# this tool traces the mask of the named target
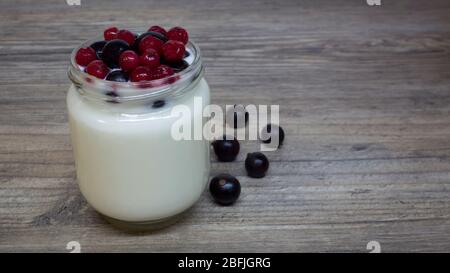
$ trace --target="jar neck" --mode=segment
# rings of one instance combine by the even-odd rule
[[[87,99],[98,101],[124,103],[141,103],[147,101],[154,101],[167,99],[168,97],[175,98],[183,96],[196,85],[203,75],[204,71],[199,48],[194,43],[190,42],[185,46],[189,54],[188,61],[189,66],[184,70],[169,77],[163,79],[141,82],[118,82],[108,81],[96,78],[84,72],[80,66],[75,61],[75,57],[76,53],[80,48],[88,46],[97,40],[90,40],[82,44],[78,47],[74,49],[71,55],[71,62],[68,71],[68,76],[79,94]]]

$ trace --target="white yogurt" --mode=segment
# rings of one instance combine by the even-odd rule
[[[194,96],[201,97],[204,105],[209,104],[209,88],[205,80],[201,79],[183,96],[175,100],[167,100],[166,106],[152,110],[151,105],[129,106],[125,103],[114,104],[90,100],[79,94],[73,85],[69,90],[67,99],[71,136],[75,158],[78,182],[82,193],[89,203],[99,212],[114,219],[131,222],[153,221],[173,216],[186,210],[198,200],[206,185],[209,175],[209,142],[205,140],[188,140],[174,141],[170,134],[172,125],[179,117],[171,116],[171,109],[174,105],[183,104],[191,108],[192,122],[196,118],[194,109]]]

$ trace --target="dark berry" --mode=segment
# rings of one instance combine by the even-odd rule
[[[228,122],[233,121],[233,126],[235,129],[245,127],[247,123],[249,118],[249,114],[246,109],[244,105],[235,105],[227,111],[227,120]]]
[[[279,126],[275,124],[269,124],[262,130],[261,135],[261,137],[263,142],[272,144],[273,139],[275,142],[278,138],[278,143],[277,147],[281,146],[284,140],[285,136],[284,130]],[[273,144],[276,145],[274,142]]]
[[[111,40],[117,39],[117,37],[119,30],[117,27],[110,27],[104,31],[104,39],[108,41]]]
[[[107,41],[97,41],[90,45],[90,47],[94,49],[96,53],[97,57],[97,59],[101,59],[101,56],[103,48],[105,45]]]
[[[168,65],[173,69],[174,73],[178,73],[182,71],[188,67],[189,65],[186,61],[182,60],[177,62],[171,63],[167,63],[167,65]]]
[[[161,54],[162,50],[161,50],[163,43],[160,39],[156,38],[153,36],[149,35],[141,40],[139,44],[139,52],[144,53],[145,51],[145,50],[150,48],[155,50],[158,54]]]
[[[172,68],[166,65],[159,65],[155,71],[153,71],[153,79],[160,79],[168,77],[174,74],[174,72]]]
[[[146,66],[152,69],[157,68],[160,64],[160,59],[159,55],[154,49],[150,48],[149,48],[145,50],[141,56],[139,56],[139,64],[143,66]]]
[[[108,67],[100,60],[96,60],[92,62],[86,67],[86,72],[91,75],[96,77],[100,79],[104,79],[108,73],[109,71]]]
[[[162,47],[162,49],[163,55],[165,60],[169,62],[175,62],[180,61],[183,59],[185,52],[185,47],[183,43],[178,41],[172,40],[167,41]]]
[[[189,40],[188,33],[184,28],[180,27],[174,27],[167,32],[167,36],[169,39],[170,40],[174,40],[182,42],[183,44],[187,44],[188,40]]]
[[[245,167],[249,176],[255,178],[261,178],[265,176],[267,171],[269,167],[269,162],[266,156],[262,153],[258,152],[253,152],[255,153],[248,153],[245,162]]]
[[[115,40],[108,41],[105,45],[102,52],[102,59],[108,67],[113,68],[118,68],[119,66],[119,58],[121,54],[125,51],[130,49],[129,45],[124,41],[119,39],[115,39]]]
[[[113,98],[114,99],[110,99],[106,100],[106,102],[111,103],[119,103],[115,98],[119,97],[119,96],[116,92],[112,91],[110,91],[106,93],[106,95]]]
[[[241,191],[241,187],[239,182],[234,176],[227,174],[221,174],[214,177],[210,182],[209,189],[211,194],[213,198],[218,204],[225,205],[230,205],[234,203],[239,197]]]
[[[126,73],[124,71],[120,70],[116,70],[111,72],[107,75],[106,80],[110,81],[121,82],[128,82],[128,77]]]
[[[153,108],[160,108],[164,106],[165,105],[165,101],[163,100],[156,100],[158,101],[154,101],[152,105]]]
[[[119,60],[119,65],[122,69],[124,71],[130,71],[134,69],[139,66],[139,57],[134,51],[130,50],[126,50],[120,55]]]
[[[184,58],[186,58],[190,56],[190,54],[186,49],[184,56]]]
[[[133,46],[133,45],[135,41],[135,33],[134,35],[131,31],[125,30],[120,30],[117,35],[117,39],[119,39],[123,40],[128,43],[129,46]]]
[[[158,26],[156,25],[151,27],[147,30],[150,32],[152,31],[153,32],[161,33],[162,35],[167,36],[167,31],[163,28],[160,26]]]
[[[82,66],[86,66],[93,61],[96,60],[96,54],[94,49],[90,47],[86,47],[84,48],[80,48],[77,52],[75,57],[76,63]]]
[[[216,140],[212,143],[214,150],[215,153],[219,161],[226,162],[230,162],[235,160],[238,154],[240,149],[240,145],[238,141],[234,138],[228,141],[225,135],[222,139]]]
[[[152,79],[151,74],[151,70],[147,67],[143,66],[139,66],[133,70],[130,75],[130,81],[134,82],[147,81],[151,80]]]

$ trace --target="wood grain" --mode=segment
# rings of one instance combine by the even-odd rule
[[[362,0],[208,1],[204,0],[186,1],[82,1],[81,7],[69,7],[63,0],[19,1],[0,1],[0,183],[0,252],[65,252],[66,243],[73,240],[79,241],[84,252],[236,251],[305,252],[366,252],[366,244],[373,239],[380,242],[383,252],[450,252],[450,2],[445,0],[419,1],[382,1],[382,7],[370,7]],[[253,179],[246,177],[243,162],[246,152],[257,149],[259,142],[244,142],[238,161],[218,164],[213,157],[212,175],[225,171],[236,175],[243,185],[241,198],[234,207],[215,206],[206,192],[196,206],[178,224],[151,234],[131,235],[112,228],[99,217],[80,195],[76,182],[65,107],[65,93],[69,85],[66,73],[70,52],[79,42],[97,35],[109,24],[139,30],[156,23],[166,26],[183,25],[189,29],[192,37],[201,47],[207,68],[206,76],[211,86],[213,102],[219,104],[280,104],[281,122],[287,134],[285,146],[281,150],[267,154],[271,161],[270,175],[263,179]]]

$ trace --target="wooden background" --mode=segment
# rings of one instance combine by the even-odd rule
[[[236,251],[306,252],[365,252],[368,241],[379,241],[382,251],[430,252],[450,250],[450,2],[446,0],[422,1],[382,0],[381,7],[369,7],[365,0],[193,1],[93,1],[81,0],[81,7],[69,7],[64,0],[3,0],[0,6],[0,252],[41,251],[66,252],[67,241],[80,241],[83,252]],[[206,76],[212,88],[212,102],[219,104],[280,104],[282,124],[287,134],[285,146],[281,150],[267,154],[271,161],[270,175],[263,179],[252,179],[245,176],[243,160],[246,152],[256,150],[259,142],[244,142],[238,161],[231,163],[217,163],[213,157],[212,174],[228,172],[237,176],[243,186],[240,201],[232,207],[219,207],[211,201],[207,192],[185,218],[178,224],[151,234],[131,235],[112,228],[99,217],[80,195],[75,179],[74,164],[68,132],[65,97],[69,84],[66,74],[71,50],[82,41],[97,35],[108,25],[143,31],[152,24],[185,26],[202,49],[207,69]]]

